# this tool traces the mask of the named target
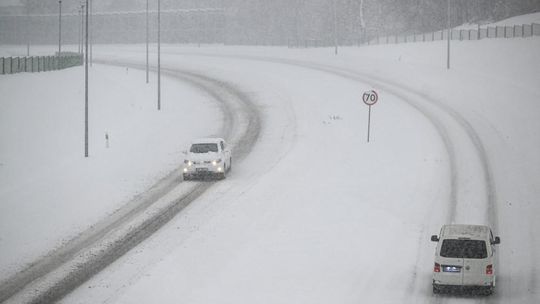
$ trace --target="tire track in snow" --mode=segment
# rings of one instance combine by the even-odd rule
[[[364,84],[371,84],[376,83],[376,87],[380,88],[399,98],[417,111],[422,115],[431,123],[438,134],[448,155],[450,175],[449,193],[447,199],[448,203],[447,222],[450,223],[455,219],[457,211],[457,205],[459,172],[457,168],[457,163],[455,147],[452,142],[451,137],[444,123],[440,120],[428,109],[423,105],[414,100],[422,95],[407,88],[394,84],[366,75],[361,74],[355,71],[317,63],[295,60],[243,55],[216,55],[210,54],[188,53],[183,52],[180,54],[204,57],[227,58],[245,60],[274,63],[298,67],[331,74],[356,82]],[[170,54],[179,54],[170,52]]]
[[[451,175],[450,189],[448,222],[452,222],[456,216],[458,184],[457,184],[459,173],[457,167],[455,149],[446,126],[441,121],[425,104],[430,104],[453,119],[467,135],[474,147],[478,157],[481,162],[483,180],[486,186],[485,196],[487,203],[486,216],[491,227],[498,232],[498,219],[496,190],[493,175],[485,147],[480,137],[472,125],[459,113],[451,107],[424,93],[393,81],[354,70],[318,63],[298,60],[246,55],[220,55],[183,52],[181,54],[205,57],[227,58],[284,64],[328,73],[365,84],[372,84],[401,98],[427,118],[439,134],[448,153]],[[418,100],[424,100],[420,104]]]
[[[451,223],[455,221],[457,210],[457,204],[459,172],[457,168],[456,152],[447,128],[437,113],[434,113],[433,109],[437,110],[450,117],[465,133],[473,146],[481,165],[483,182],[485,186],[485,195],[487,206],[485,211],[488,223],[494,231],[499,232],[496,190],[489,160],[485,147],[479,135],[469,122],[460,114],[449,106],[423,93],[393,81],[353,70],[317,63],[298,60],[246,55],[221,55],[190,53],[181,53],[187,55],[239,59],[274,63],[295,66],[332,74],[350,80],[360,82],[364,84],[372,84],[400,98],[428,119],[440,136],[449,157],[450,175],[450,191],[448,199],[447,222]],[[431,303],[443,303],[450,299],[432,295],[430,299]],[[488,299],[480,299],[481,302],[499,302],[500,298],[496,293]],[[416,286],[416,276],[412,276],[411,286]],[[500,268],[497,255],[497,264]],[[429,105],[435,107],[430,109]]]
[[[182,196],[176,199],[156,214],[154,214],[131,227],[136,218],[152,208],[152,204],[178,186],[181,181],[181,170],[177,168],[141,195],[111,216],[87,230],[64,246],[51,252],[45,257],[3,282],[0,288],[0,302],[27,303],[47,303],[57,301],[151,235],[212,186],[214,183],[198,183]],[[259,137],[262,123],[260,113],[250,97],[232,84],[194,72],[171,69],[162,69],[164,74],[183,81],[207,93],[219,104],[224,116],[224,120],[222,128],[224,137],[232,137],[231,144],[235,150],[235,158],[241,160],[247,156]],[[111,231],[127,225],[126,233],[108,243]],[[141,65],[101,61],[106,64],[141,68]]]
[[[374,83],[379,87],[399,97],[421,113],[432,123],[441,137],[449,156],[451,176],[451,192],[449,200],[447,219],[449,224],[455,221],[457,210],[457,200],[458,184],[457,184],[459,173],[457,169],[455,146],[452,142],[446,127],[432,111],[423,104],[418,103],[417,99],[422,99],[430,102],[452,118],[466,133],[473,146],[476,153],[481,162],[483,181],[485,185],[485,197],[487,201],[486,217],[490,226],[496,231],[499,229],[498,222],[496,190],[489,160],[485,147],[479,135],[469,122],[460,114],[449,106],[423,93],[412,89],[400,84],[366,74],[361,74],[355,71],[323,65],[307,63],[302,62],[297,65],[328,72],[345,78],[359,81],[363,83]],[[431,303],[443,303],[448,302],[449,298],[431,295]],[[488,299],[484,298],[478,300],[481,302],[499,302],[500,298],[496,295]],[[411,285],[416,287],[416,277],[413,277]],[[411,93],[413,98],[408,97],[407,92]],[[497,265],[500,265],[497,256]],[[414,98],[415,95],[420,98]],[[293,60],[293,64],[297,64]]]
[[[437,116],[424,105],[417,103],[418,99],[412,98],[403,93],[409,92],[426,101],[430,102],[452,118],[466,133],[473,145],[476,153],[481,162],[483,181],[485,185],[485,196],[487,203],[486,216],[491,227],[498,232],[498,221],[496,192],[493,175],[485,147],[479,135],[469,122],[461,115],[449,106],[436,100],[436,99],[400,84],[376,77],[341,68],[336,68],[331,66],[308,63],[285,60],[289,64],[297,65],[317,70],[324,71],[349,79],[359,81],[363,83],[374,83],[379,87],[399,97],[421,113],[431,122],[441,137],[449,157],[451,176],[451,188],[447,218],[448,223],[454,223],[457,211],[458,174],[456,162],[456,153],[447,129],[441,122]],[[431,303],[442,303],[447,302],[448,298],[431,295]],[[495,295],[488,299],[478,299],[482,302],[497,302],[501,299]],[[413,277],[411,285],[416,286],[416,277]]]
[[[490,225],[494,230],[498,231],[498,221],[496,201],[496,190],[489,160],[486,150],[479,135],[468,121],[459,113],[449,106],[425,94],[396,83],[376,77],[360,74],[357,72],[334,68],[328,66],[324,66],[320,69],[351,79],[355,79],[359,80],[363,83],[375,83],[375,86],[387,91],[401,98],[410,105],[422,113],[435,127],[441,136],[447,151],[448,151],[451,164],[451,194],[449,200],[451,206],[448,218],[449,223],[455,220],[456,215],[457,193],[457,180],[459,176],[456,163],[456,153],[448,131],[445,125],[424,105],[420,104],[414,99],[402,93],[407,91],[423,100],[428,101],[450,116],[456,122],[461,126],[474,146],[476,152],[481,162],[483,180],[486,186],[485,196],[488,203],[486,212],[486,216]],[[353,74],[358,74],[356,78]],[[342,70],[347,73],[341,73]]]

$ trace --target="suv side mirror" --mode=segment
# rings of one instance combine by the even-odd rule
[[[431,241],[436,242],[440,241],[439,240],[438,236],[436,235],[432,235],[431,237]]]
[[[499,238],[498,236],[494,238],[496,239],[492,241],[491,244],[493,245],[500,244],[500,236]]]

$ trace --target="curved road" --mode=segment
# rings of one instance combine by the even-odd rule
[[[223,58],[273,63],[297,67],[334,75],[345,79],[363,84],[367,84],[396,96],[423,115],[433,126],[439,135],[449,158],[450,182],[446,208],[439,209],[446,213],[446,223],[452,223],[459,222],[458,215],[458,205],[460,201],[470,199],[460,187],[467,184],[467,178],[460,171],[464,169],[463,164],[467,162],[463,156],[463,150],[468,154],[476,154],[481,172],[475,172],[480,178],[484,188],[484,192],[481,197],[485,204],[485,217],[489,226],[497,233],[499,232],[496,189],[489,158],[485,146],[477,132],[464,116],[449,106],[419,91],[395,82],[376,76],[367,74],[354,70],[313,62],[298,60],[259,56],[239,55],[200,54],[196,53],[182,52],[181,55]],[[451,301],[451,297],[427,295],[430,303],[440,303]],[[480,298],[479,302],[500,303],[500,296],[496,293],[488,298]],[[455,135],[457,129],[465,134],[467,141],[458,141]],[[411,279],[409,286],[415,287],[417,278],[415,274]],[[426,248],[419,248],[425,244],[418,242],[418,253]],[[500,274],[503,267],[498,262]]]
[[[195,53],[184,53],[188,55],[214,57],[267,62],[299,67],[313,70],[338,76],[346,79],[380,88],[396,96],[418,111],[434,126],[441,138],[449,157],[451,174],[450,181],[450,195],[448,199],[448,208],[447,223],[455,222],[459,188],[458,178],[460,174],[457,166],[456,143],[452,142],[450,127],[444,123],[443,115],[450,117],[466,134],[472,146],[472,150],[477,156],[481,162],[482,176],[485,187],[484,197],[487,203],[487,208],[486,212],[489,223],[494,230],[498,231],[497,199],[492,170],[486,150],[481,138],[473,127],[464,116],[449,106],[421,92],[386,79],[352,70],[318,63],[297,60],[241,55],[203,55]]]
[[[65,245],[3,282],[0,288],[0,302],[13,303],[44,303],[58,300],[141,242],[157,230],[213,185],[208,182],[182,184],[185,189],[184,194],[165,206],[154,208],[153,204],[172,190],[182,182],[180,166],[178,167],[144,193],[109,217],[98,223]],[[210,95],[219,106],[224,116],[221,136],[226,137],[234,149],[236,162],[247,156],[258,139],[261,127],[261,115],[249,96],[228,82],[189,71],[162,69],[164,74],[189,84]],[[117,62],[101,62],[110,65],[121,65]],[[110,232],[116,230],[121,232],[111,237]],[[142,68],[135,64],[127,64],[134,68]],[[147,217],[142,213],[152,214]]]
[[[330,74],[353,81],[372,85],[396,96],[418,111],[433,125],[440,137],[448,154],[450,175],[449,194],[446,208],[442,208],[447,214],[446,219],[448,223],[455,222],[460,196],[460,187],[463,183],[459,170],[460,154],[456,151],[457,145],[452,134],[457,127],[466,135],[467,141],[465,149],[475,154],[480,163],[482,181],[485,191],[483,195],[486,203],[486,217],[488,222],[497,233],[498,229],[497,198],[488,155],[480,137],[469,122],[460,114],[450,107],[422,93],[397,83],[349,69],[303,61],[252,56],[187,54],[189,55],[234,58],[234,59],[260,61],[294,66]],[[247,127],[231,142],[235,144],[236,155],[240,157],[245,156],[258,138],[261,122],[259,114],[247,96],[230,84],[197,73],[164,69],[164,73],[190,83],[209,93],[219,102],[226,117],[224,127],[227,131],[226,137],[236,137],[231,133],[235,128],[234,124],[239,120],[247,119]],[[67,277],[30,302],[48,301],[60,298],[139,243],[159,228],[194,199],[213,184],[198,184],[195,188],[159,216],[155,217],[146,225],[141,226],[134,235],[127,235],[115,249],[84,266],[83,274],[77,273]],[[117,220],[101,225],[101,232],[93,234],[81,243],[75,245],[70,253],[94,243],[101,238],[108,229],[128,221],[147,208],[158,198],[172,189],[179,180],[178,174],[173,173],[145,194],[144,198]],[[231,106],[227,105],[227,101],[222,99],[224,95],[239,100],[244,110],[244,118],[237,117]],[[46,264],[39,270],[46,273],[58,267],[60,254],[56,254],[56,265]],[[426,295],[431,302],[441,303],[452,299],[444,297]],[[479,301],[499,302],[496,295]],[[413,276],[408,284],[415,287],[417,277]],[[417,248],[420,253],[424,248]],[[0,301],[2,294],[2,289],[0,289]],[[104,62],[108,64],[116,64],[112,62]],[[133,65],[131,66],[141,68],[141,66]],[[417,246],[423,246],[421,241]],[[34,276],[39,273],[34,271]],[[27,279],[32,278],[31,274]]]

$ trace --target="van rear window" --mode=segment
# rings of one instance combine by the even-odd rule
[[[440,256],[450,258],[458,258],[479,259],[486,258],[487,256],[486,242],[481,240],[472,240],[450,239],[443,240],[440,252]]]

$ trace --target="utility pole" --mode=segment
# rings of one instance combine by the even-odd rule
[[[62,14],[62,2],[63,1],[59,0],[59,35],[58,52],[58,56],[60,56],[61,52],[61,45],[62,27],[62,22],[61,18]]]
[[[160,14],[161,16],[160,7],[160,0],[158,0],[158,17],[157,21],[158,25],[158,102],[157,107],[159,112],[161,109],[161,65],[160,67],[161,59],[161,35],[160,30],[161,32],[160,25]]]
[[[80,53],[83,54],[84,48],[84,28],[85,4],[81,4],[80,28],[80,38],[81,36],[80,43],[79,47],[80,49]]]
[[[27,0],[26,3],[26,13],[27,17],[26,28],[27,49],[27,57],[31,56],[30,55],[30,32],[29,30],[31,21],[29,12],[30,10],[29,5],[30,7],[29,0]]]
[[[89,4],[87,0],[87,5],[90,5],[90,26],[87,30],[91,31],[90,32],[90,39],[89,37],[90,43],[90,66],[93,66],[93,37],[94,39],[93,30],[93,6],[93,1],[91,0],[89,0]]]
[[[450,0],[447,0],[447,43],[447,68],[449,71],[450,67],[450,46],[451,34],[451,30],[450,25],[451,27],[450,18]]]
[[[81,42],[82,38],[81,31],[82,24],[80,22],[76,22],[78,23],[78,54],[81,54]],[[82,14],[82,6],[78,11],[79,15],[79,19],[81,18]]]
[[[148,85],[149,81],[149,0],[146,0],[146,82]]]
[[[85,157],[87,158],[89,153],[88,152],[88,147],[89,145],[88,140],[89,136],[88,135],[89,131],[88,124],[88,62],[89,56],[88,52],[89,32],[89,0],[86,0],[86,6],[85,4],[86,12],[86,21],[85,44]]]
[[[336,0],[332,0],[333,13],[334,33],[334,39],[335,51],[335,55],[338,55],[338,47],[337,28],[337,19],[336,4]]]

